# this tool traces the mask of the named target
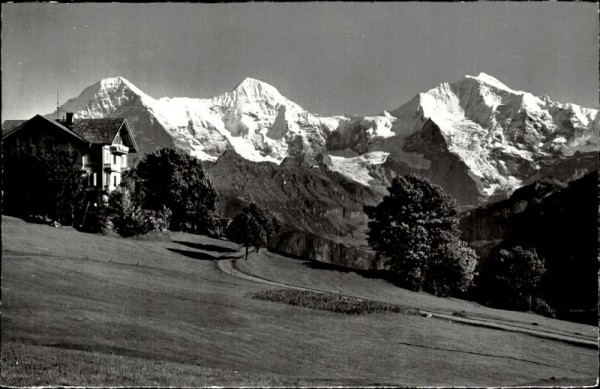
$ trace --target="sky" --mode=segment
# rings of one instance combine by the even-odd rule
[[[2,4],[2,119],[26,119],[38,113],[46,114],[55,110],[57,90],[61,104],[80,93],[84,88],[106,77],[123,76],[152,97],[212,97],[231,90],[246,77],[253,77],[275,86],[282,94],[311,112],[323,115],[351,114],[370,115],[397,108],[419,93],[430,89],[443,82],[455,82],[465,75],[490,74],[512,88],[551,97],[554,101],[575,103],[590,108],[598,108],[598,4],[588,3],[527,2],[427,3],[309,3],[153,4]]]

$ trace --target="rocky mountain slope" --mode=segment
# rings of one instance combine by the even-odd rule
[[[280,164],[269,162],[252,162],[245,159],[232,150],[227,150],[215,161],[204,162],[209,176],[219,194],[219,208],[218,213],[224,217],[234,217],[248,202],[254,202],[274,212],[283,223],[283,227],[269,243],[270,249],[306,259],[329,262],[350,267],[368,269],[373,265],[373,255],[365,244],[366,217],[362,210],[363,204],[376,204],[383,195],[374,189],[349,180],[337,172],[311,167],[304,161],[288,157]]]
[[[485,266],[486,259],[492,249],[498,245],[519,245],[530,248],[535,248],[546,264],[547,276],[543,284],[549,301],[557,308],[560,317],[592,323],[597,323],[598,269],[598,171],[568,183],[555,179],[546,179],[523,187],[517,190],[509,199],[466,212],[462,215],[461,226],[463,238],[474,246],[480,254],[480,266]]]

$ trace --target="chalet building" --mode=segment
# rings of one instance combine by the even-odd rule
[[[139,152],[126,118],[74,119],[73,113],[67,113],[64,120],[54,120],[38,115],[28,120],[7,120],[2,125],[2,143],[3,153],[20,142],[26,143],[50,142],[58,148],[75,152],[81,166],[82,172],[87,178],[87,191],[96,192],[99,196],[114,190],[121,182],[122,173],[128,169],[129,154]]]

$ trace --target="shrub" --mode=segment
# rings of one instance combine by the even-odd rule
[[[152,231],[164,232],[169,229],[170,220],[172,213],[169,208],[164,206],[161,210],[157,212],[155,211],[151,211],[147,212],[148,218],[152,226]]]
[[[364,314],[393,312],[394,313],[417,314],[418,310],[399,305],[342,295],[330,293],[288,289],[283,289],[279,290],[269,290],[249,293],[245,296],[250,298],[275,302],[279,302],[313,309],[330,311],[339,313],[359,315]]]
[[[120,235],[124,237],[130,237],[147,233],[155,229],[155,225],[150,215],[145,214],[140,207],[132,202],[130,193],[127,187],[120,187],[110,193],[108,200],[105,214],[108,221],[114,230]]]
[[[104,233],[111,229],[112,227],[111,223],[108,217],[107,205],[103,201],[96,203],[89,202],[83,213],[82,219],[79,227],[81,230],[93,233]]]
[[[545,300],[538,298],[534,298],[531,305],[531,311],[538,314],[548,317],[554,318],[556,315],[555,311]]]

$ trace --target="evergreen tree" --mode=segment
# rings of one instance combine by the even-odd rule
[[[385,258],[389,270],[395,274],[403,285],[414,290],[425,290],[440,296],[464,292],[471,286],[476,262],[475,252],[459,239],[459,222],[456,202],[438,186],[432,184],[424,178],[416,175],[409,175],[401,177],[396,177],[388,189],[389,193],[378,206],[364,206],[365,213],[371,220],[368,224],[368,241],[372,248]]]

